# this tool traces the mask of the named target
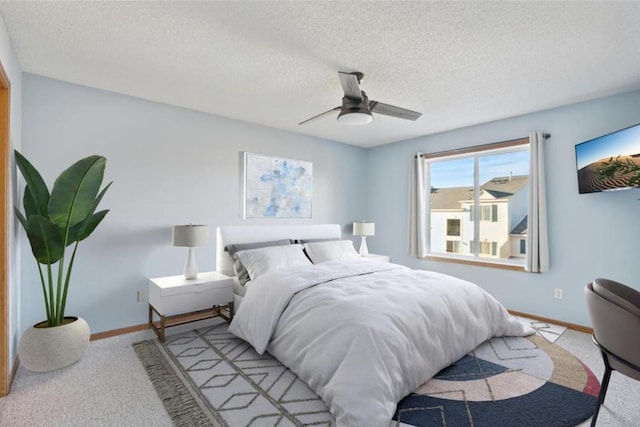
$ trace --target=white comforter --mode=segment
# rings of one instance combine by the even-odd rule
[[[267,350],[308,384],[327,404],[338,426],[388,426],[399,401],[441,370],[460,358],[486,340],[495,336],[523,336],[533,332],[511,316],[499,302],[475,284],[439,273],[409,269],[399,265],[362,260],[328,262],[309,267],[269,274],[253,281],[229,329],[232,333],[252,344],[259,354]]]

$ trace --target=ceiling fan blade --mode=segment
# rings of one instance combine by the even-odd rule
[[[319,114],[303,121],[298,124],[300,125],[305,124],[320,118],[333,112],[339,110],[343,107],[339,106],[332,109]]]
[[[363,100],[359,85],[359,81],[357,73],[352,73],[338,72],[345,97],[356,100]]]
[[[422,113],[383,103],[376,101],[370,101],[370,104],[369,104],[371,112],[375,113],[414,121],[421,117]]]

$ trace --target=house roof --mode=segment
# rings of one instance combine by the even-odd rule
[[[432,187],[431,191],[430,206],[431,209],[461,209],[460,200],[468,200],[473,198],[473,187],[462,187],[444,188],[440,189]]]
[[[528,226],[528,216],[525,216],[514,228],[511,232],[510,234],[526,234]]]
[[[492,196],[493,196],[494,199],[498,199],[508,197],[514,194],[500,191],[492,190],[484,190],[484,191]]]
[[[524,186],[528,183],[528,175],[517,175],[511,176],[496,177],[488,181],[480,187],[483,190],[499,193],[505,193],[503,197],[512,195],[519,191]]]
[[[431,189],[430,209],[461,209],[460,202],[473,199],[474,195],[473,187],[469,186],[463,187],[435,188]],[[493,178],[479,187],[485,191],[492,195],[495,199],[506,199],[511,197],[528,183],[528,175],[518,175],[516,176],[506,176]]]

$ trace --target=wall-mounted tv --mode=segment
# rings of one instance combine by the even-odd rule
[[[579,194],[626,189],[640,187],[640,123],[581,143],[575,146],[578,179]]]

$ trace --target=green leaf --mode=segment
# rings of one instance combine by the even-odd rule
[[[104,218],[109,211],[110,210],[104,210],[94,214],[86,219],[82,224],[82,226],[77,237],[77,241],[81,241],[89,237],[95,229],[100,223]]]
[[[14,208],[15,213],[18,219],[22,225],[26,233],[27,227],[27,220],[23,214],[16,208]]]
[[[23,200],[23,205],[25,213],[25,217],[28,218],[33,215],[37,215],[46,216],[46,210],[44,214],[39,211],[39,207],[36,203],[32,193],[29,187],[27,186],[24,193]]]
[[[94,214],[90,215],[86,217],[84,221],[76,225],[69,230],[67,241],[67,246],[69,246],[77,241],[77,243],[87,238],[92,233],[102,220],[109,210],[105,210]]]
[[[102,183],[106,162],[105,157],[93,155],[80,160],[61,173],[54,184],[49,201],[48,212],[51,222],[64,229],[69,228],[85,220],[93,208],[95,199]]]
[[[100,202],[104,196],[106,192],[113,183],[113,181],[112,181],[107,184],[103,190],[99,193],[94,202],[94,204],[90,213],[93,214],[95,211]]]
[[[70,246],[78,241],[78,236],[82,227],[84,223],[85,222],[83,222],[71,227],[70,227],[67,234],[66,247]],[[65,229],[59,228],[61,236],[65,234]],[[86,220],[88,217],[84,219]]]
[[[29,194],[32,199],[30,204],[39,215],[47,216],[47,211],[50,195],[46,184],[40,174],[26,158],[16,150],[14,150],[16,163],[22,175],[26,182],[28,188],[30,189]],[[30,216],[28,212],[26,216]],[[27,194],[25,191],[25,198]]]
[[[105,211],[101,218],[91,227],[89,223],[96,220],[93,215],[104,195],[113,182],[110,182],[98,195],[90,212],[82,222],[70,228],[67,239],[67,246],[69,246],[75,242],[84,240],[93,232],[104,216],[109,210]]]
[[[26,231],[29,239],[32,252],[37,261],[42,264],[53,264],[61,259],[64,253],[64,246],[61,234],[58,227],[50,222],[47,218],[37,215],[33,215],[27,221],[27,226]]]

